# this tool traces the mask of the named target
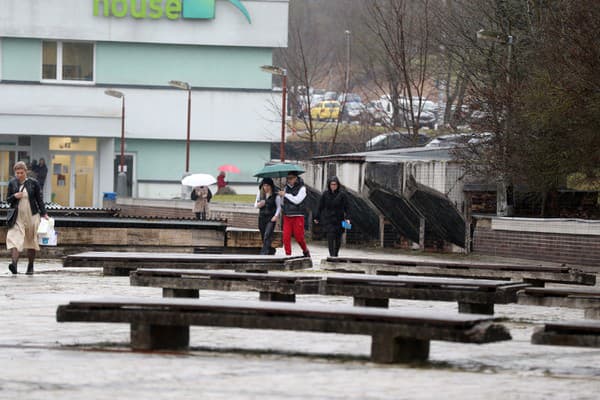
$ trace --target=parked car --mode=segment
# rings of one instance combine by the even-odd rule
[[[334,91],[326,91],[324,95],[323,100],[337,100],[338,96],[338,93]]]
[[[457,147],[469,145],[475,145],[487,142],[493,138],[493,134],[488,132],[482,133],[463,133],[443,135],[437,137],[432,140],[424,146],[429,148],[436,147],[434,148],[442,147]]]
[[[426,127],[432,129],[436,126],[437,120],[435,113],[426,110],[425,107],[426,103],[422,101],[420,111],[421,109],[420,115],[418,112],[419,109],[418,98],[411,103],[414,111],[415,117],[418,115],[418,122],[419,127]],[[401,121],[404,126],[413,124],[410,120],[410,103],[407,98],[402,97],[398,99],[398,104],[400,108],[400,117]],[[394,107],[388,96],[382,96],[380,100],[378,101],[380,109],[384,111],[386,115],[386,122],[392,122]],[[433,104],[435,103],[429,102],[429,103]]]
[[[361,97],[357,94],[353,93],[343,93],[339,95],[338,100],[339,103],[344,103],[344,102],[348,103],[355,102],[362,103]]]
[[[347,123],[354,122],[359,122],[363,118],[365,110],[365,106],[361,103],[355,102],[351,102],[345,104],[343,108],[342,115],[342,121]]]
[[[368,151],[383,150],[398,148],[419,147],[423,146],[429,139],[427,135],[419,133],[419,134],[415,139],[414,135],[408,133],[392,132],[382,134],[378,135],[366,142],[366,148]]]
[[[387,115],[380,100],[372,100],[367,103],[365,107],[366,117],[369,123],[376,124],[382,124],[387,122],[386,117]]]
[[[339,102],[335,101],[321,101],[311,108],[311,118],[318,120],[335,120],[339,118],[340,110],[341,106]]]

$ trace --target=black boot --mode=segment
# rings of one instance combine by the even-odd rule
[[[34,266],[32,262],[31,261],[28,265],[26,272],[26,275],[33,275],[34,273]]]
[[[16,263],[13,263],[11,262],[8,267],[11,273],[13,274],[17,274],[17,267]]]

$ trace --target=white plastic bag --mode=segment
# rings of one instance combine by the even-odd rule
[[[54,232],[54,219],[52,218],[47,218],[49,219],[42,218],[39,225],[37,230],[37,234],[41,236],[47,237],[51,236]]]
[[[53,229],[52,232],[46,236],[41,236],[41,234],[38,238],[38,242],[40,245],[47,246],[57,246],[57,234]]]

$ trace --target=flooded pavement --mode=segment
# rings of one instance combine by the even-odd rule
[[[597,399],[600,391],[600,349],[530,345],[529,340],[535,326],[548,321],[583,319],[583,310],[511,305],[496,305],[496,315],[511,318],[506,324],[513,337],[512,341],[481,345],[474,345],[432,341],[430,362],[418,365],[380,365],[369,362],[370,337],[361,336],[282,331],[271,331],[192,327],[190,333],[191,351],[184,353],[142,353],[128,351],[129,329],[128,324],[56,323],[56,307],[71,300],[112,296],[161,297],[159,288],[130,287],[128,277],[102,277],[100,270],[64,270],[58,262],[41,261],[34,276],[10,276],[6,267],[8,260],[0,260],[0,367],[0,399],[179,399],[194,398],[217,399],[323,399],[331,400],[410,399]],[[394,309],[423,309],[457,313],[457,303],[392,300],[389,305]],[[257,301],[258,293],[202,291],[201,298]],[[352,299],[343,297],[298,296],[298,303],[311,303],[352,305]],[[363,256],[392,257],[382,253],[343,249],[342,256]],[[326,248],[313,245],[311,251],[315,265],[326,255]],[[27,263],[22,261],[20,267],[23,272]]]

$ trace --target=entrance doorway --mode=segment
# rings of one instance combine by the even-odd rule
[[[94,199],[94,174],[95,156],[88,154],[78,154],[71,153],[67,154],[56,154],[52,155],[51,173],[51,180],[52,194],[51,201],[66,207],[93,207]]]
[[[30,150],[4,150],[0,149],[0,201],[5,201],[7,196],[8,184],[9,180],[14,176],[13,170],[14,164],[18,161],[22,161],[29,165],[30,161]],[[12,147],[17,147],[16,144]]]
[[[126,193],[125,197],[132,197],[133,193],[133,178],[134,168],[133,170],[134,163],[134,159],[133,155],[129,154],[124,154],[124,169],[126,173],[127,180],[126,185]],[[116,155],[114,161],[114,190],[117,191],[117,184],[118,176],[120,169],[120,155]]]

